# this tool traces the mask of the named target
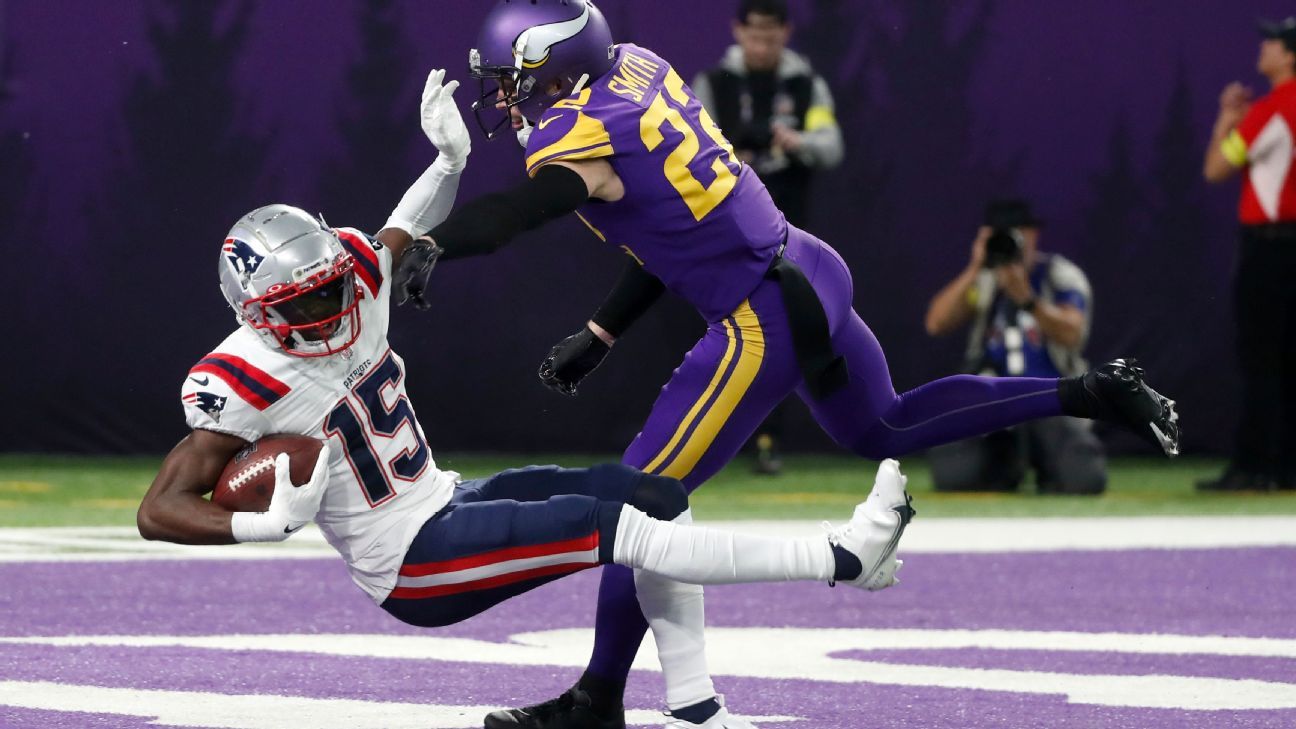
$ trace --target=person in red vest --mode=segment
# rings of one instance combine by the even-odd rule
[[[1243,181],[1239,210],[1241,244],[1234,291],[1238,349],[1243,379],[1240,420],[1230,464],[1220,477],[1196,484],[1202,490],[1267,490],[1296,487],[1296,379],[1296,288],[1290,284],[1296,269],[1296,110],[1296,16],[1277,22],[1261,21],[1263,39],[1256,69],[1271,82],[1271,93],[1253,101],[1251,91],[1236,81],[1225,88],[1220,97],[1220,109],[1202,171],[1207,180],[1218,184],[1241,172]]]

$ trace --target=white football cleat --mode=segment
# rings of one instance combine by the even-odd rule
[[[907,479],[899,470],[899,463],[893,459],[886,459],[880,464],[873,488],[867,499],[856,507],[852,519],[841,528],[829,531],[828,538],[830,543],[855,555],[863,568],[858,578],[842,581],[851,586],[874,591],[883,589],[898,583],[896,574],[903,562],[895,558],[899,541],[915,512],[911,505],[912,500],[905,490]]]
[[[682,719],[671,717],[665,726],[665,729],[759,729],[746,720],[730,715],[725,706],[723,695],[715,697],[720,704],[720,709],[711,717],[699,725]]]

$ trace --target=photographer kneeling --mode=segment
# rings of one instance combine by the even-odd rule
[[[1080,354],[1088,337],[1092,307],[1091,289],[1086,276],[1076,265],[1059,255],[1040,253],[1037,248],[1040,224],[1023,200],[991,202],[986,211],[986,219],[975,240],[967,268],[933,297],[926,316],[926,329],[932,337],[948,334],[971,322],[967,353],[967,371],[984,375],[1054,378],[1082,374],[1088,367]],[[1099,494],[1106,487],[1106,460],[1102,445],[1091,431],[1090,421],[1058,416],[930,450],[929,456],[935,488],[939,491],[1013,491],[1022,482],[1028,465],[1034,468],[1040,493]]]

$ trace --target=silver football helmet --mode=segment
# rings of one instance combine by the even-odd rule
[[[256,209],[239,220],[226,235],[218,264],[222,291],[240,323],[251,328],[270,345],[296,356],[311,357],[326,356],[345,351],[360,335],[359,302],[363,295],[354,274],[355,259],[343,246],[335,232],[322,221],[297,208],[279,203]]]

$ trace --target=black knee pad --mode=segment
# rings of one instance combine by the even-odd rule
[[[650,516],[665,521],[671,521],[685,512],[688,508],[688,496],[683,484],[674,478],[643,473],[640,480],[627,503]]]

